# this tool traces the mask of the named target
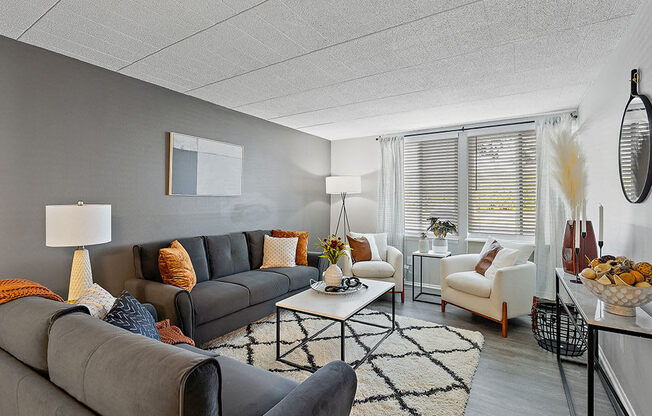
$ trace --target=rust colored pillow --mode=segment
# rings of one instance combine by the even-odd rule
[[[480,274],[484,275],[486,271],[491,265],[498,252],[503,248],[495,239],[486,250],[481,254],[481,258],[475,267],[475,271]]]
[[[347,234],[348,243],[351,248],[351,253],[353,258],[353,262],[370,261],[372,258],[371,246],[367,239],[364,237],[355,238]]]
[[[272,230],[272,237],[281,238],[290,238],[297,237],[298,239],[297,247],[296,252],[296,257],[295,261],[296,265],[301,265],[308,266],[307,257],[307,251],[308,239],[309,231],[292,231]]]
[[[176,240],[170,244],[169,248],[160,249],[158,262],[159,268],[163,283],[171,285],[190,291],[196,285],[196,275],[190,257],[184,247]]]

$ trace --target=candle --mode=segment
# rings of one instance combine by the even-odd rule
[[[582,232],[586,233],[587,231],[587,222],[588,220],[586,210],[586,201],[583,201],[582,208],[582,219],[583,223],[582,228],[583,226]]]
[[[603,238],[603,206],[601,203],[599,206],[599,236],[598,240],[600,241],[604,241]]]
[[[581,225],[580,220],[579,209],[577,206],[574,211],[575,211],[575,225],[574,229],[575,239],[575,248],[580,248],[580,231]]]

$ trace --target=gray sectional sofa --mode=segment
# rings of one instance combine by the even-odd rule
[[[296,416],[347,416],[350,412],[357,384],[355,373],[350,366],[340,361],[331,362],[300,384],[275,374],[183,344],[174,346],[132,333],[90,316],[85,308],[36,297],[26,297],[0,305],[0,415],[7,416],[82,416],[99,414],[109,416],[237,415]]]
[[[308,253],[308,266],[298,266],[290,268],[262,268],[264,235],[271,235],[268,229],[223,235],[205,236],[177,239],[190,255],[197,277],[197,285],[189,292],[174,286],[163,284],[158,267],[158,253],[161,248],[168,247],[171,240],[133,246],[136,278],[126,281],[126,289],[141,302],[154,304],[160,319],[169,319],[198,345],[246,325],[274,312],[277,301],[304,290],[309,286],[310,279],[318,280],[327,265],[325,259],[319,257],[320,253]]]

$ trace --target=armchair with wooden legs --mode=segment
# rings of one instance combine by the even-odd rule
[[[387,246],[386,253],[381,253],[381,257],[387,259],[382,261],[360,261],[353,264],[350,250],[347,250],[347,256],[343,256],[344,260],[342,267],[343,274],[346,276],[355,276],[361,278],[388,281],[387,280],[395,282],[394,293],[401,293],[401,302],[404,303],[405,297],[404,293],[403,274],[403,253],[395,247]]]

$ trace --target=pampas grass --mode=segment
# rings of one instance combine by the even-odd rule
[[[564,118],[556,125],[553,133],[551,158],[552,168],[552,176],[558,184],[563,195],[572,213],[574,218],[579,218],[579,214],[584,205],[586,200],[588,180],[586,160],[578,140],[577,134],[572,131],[571,120]]]

